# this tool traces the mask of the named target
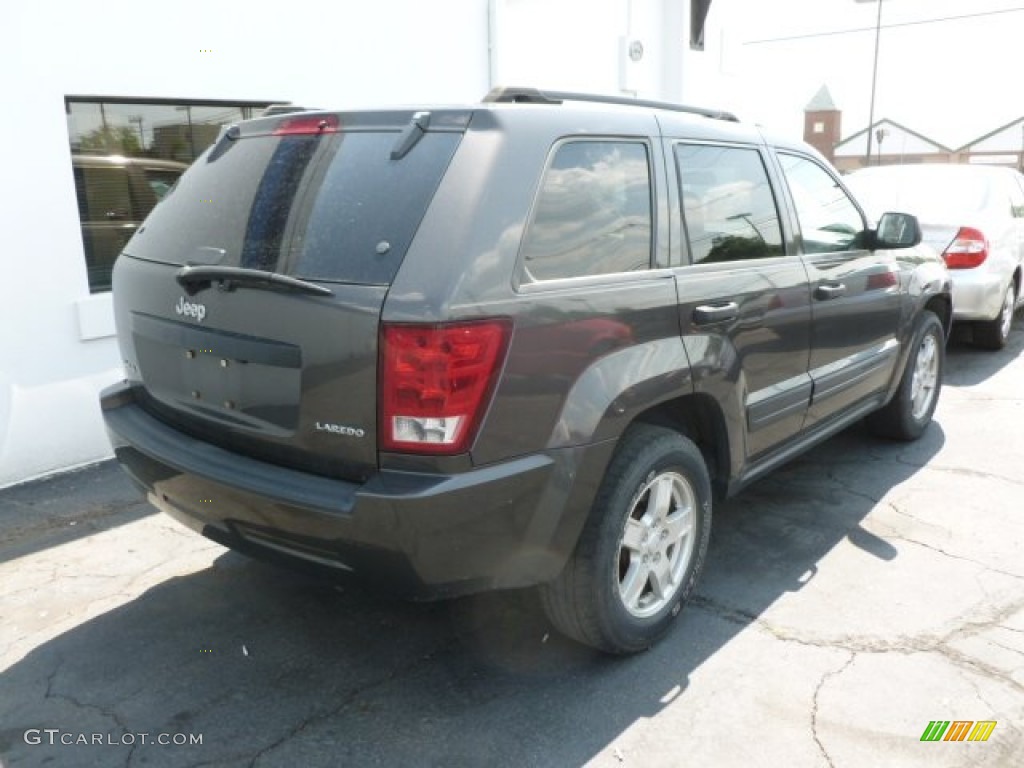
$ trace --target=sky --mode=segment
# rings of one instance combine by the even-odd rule
[[[1024,115],[1024,2],[1003,0],[883,0],[874,119],[888,118],[951,148],[957,148]],[[713,13],[721,13],[726,31],[722,47],[724,71],[732,75],[730,105],[742,118],[791,135],[802,135],[803,109],[822,85],[827,85],[836,105],[843,113],[843,139],[868,125],[877,3],[852,0],[714,0]]]

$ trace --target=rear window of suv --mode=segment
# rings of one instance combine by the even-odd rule
[[[427,132],[408,153],[395,160],[390,158],[399,136],[397,132],[369,131],[322,135],[259,136],[220,142],[198,159],[160,203],[124,250],[134,257],[174,264],[225,265],[272,271],[306,279],[367,284],[390,284],[463,134],[448,132]]]

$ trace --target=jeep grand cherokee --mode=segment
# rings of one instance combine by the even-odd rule
[[[114,269],[113,301],[126,379],[102,394],[103,413],[119,460],[156,506],[219,543],[247,552],[314,564],[416,598],[442,598],[481,590],[537,586],[551,621],[570,637],[613,653],[647,648],[666,631],[694,586],[706,554],[714,499],[727,495],[864,416],[881,435],[913,440],[926,428],[936,407],[951,313],[949,276],[937,256],[919,247],[920,230],[913,216],[887,213],[873,230],[830,166],[807,145],[762,133],[724,113],[669,104],[501,88],[467,107],[290,113],[232,125],[187,172],[126,246]]]

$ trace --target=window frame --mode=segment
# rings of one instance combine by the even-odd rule
[[[654,143],[649,136],[588,134],[561,136],[552,143],[538,178],[517,249],[516,264],[513,276],[513,289],[519,294],[554,289],[568,285],[584,285],[620,282],[624,279],[648,279],[652,276],[660,278],[659,272],[667,268],[657,264],[657,243],[659,228],[659,195],[656,177],[656,161]],[[647,158],[648,182],[648,196],[650,208],[650,234],[648,246],[648,265],[645,269],[549,278],[528,278],[524,249],[528,234],[535,222],[545,182],[559,150],[567,144],[596,143],[637,144],[645,148]]]

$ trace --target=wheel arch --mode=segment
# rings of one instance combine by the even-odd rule
[[[951,330],[953,317],[952,304],[951,297],[947,294],[938,294],[930,297],[924,304],[924,309],[933,312],[939,319],[943,327],[945,338],[948,339]]]
[[[713,397],[705,393],[693,393],[662,402],[638,414],[632,422],[669,427],[679,432],[693,442],[700,451],[706,463],[716,497],[721,498],[725,496],[732,470],[729,433],[724,413]]]

